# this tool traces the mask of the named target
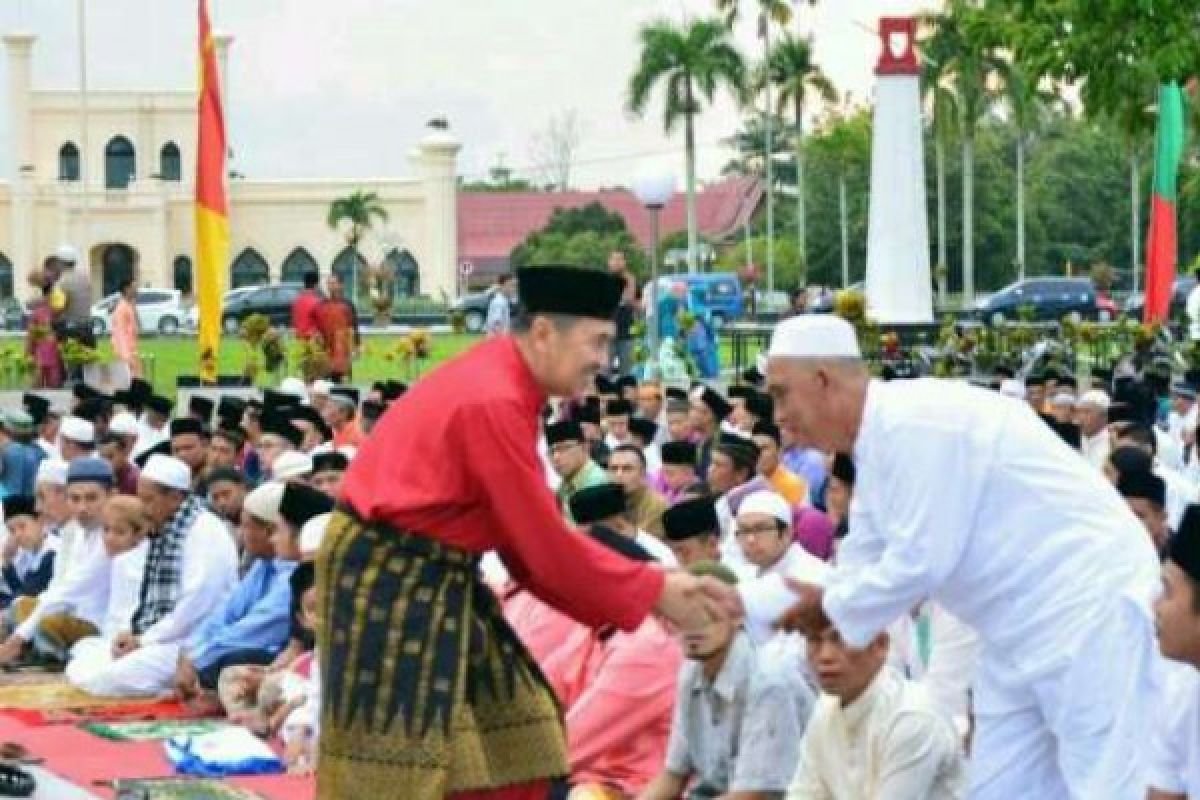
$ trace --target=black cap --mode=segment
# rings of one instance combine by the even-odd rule
[[[688,402],[688,391],[679,387],[667,387],[665,391],[665,398],[669,401],[673,400],[675,401]]]
[[[133,378],[128,389],[128,396],[134,406],[140,407],[144,405],[154,394],[152,385],[147,381],[140,378]]]
[[[240,421],[247,407],[246,401],[240,397],[227,395],[221,397],[217,406],[217,418]]]
[[[755,469],[759,455],[759,449],[752,440],[740,435],[723,432],[718,436],[715,446],[715,450],[728,456],[734,463],[736,467]]]
[[[753,387],[746,385],[737,385],[730,387],[727,391],[727,396],[731,399],[741,399],[744,401],[749,397],[757,393]]]
[[[322,437],[323,441],[329,441],[333,436],[333,432],[319,412],[314,408],[310,406],[298,406],[286,411],[285,416],[292,421],[304,421],[310,423],[319,432]]]
[[[696,467],[698,463],[698,455],[696,445],[691,442],[683,441],[668,441],[661,444],[661,463],[665,465],[675,465]]]
[[[101,393],[94,389],[89,385],[81,381],[75,384],[72,388],[72,394],[76,399],[81,401],[89,398],[101,396]]]
[[[638,382],[635,376],[631,375],[624,375],[619,378],[616,383],[618,389],[623,390],[629,388],[637,388]]]
[[[769,395],[759,392],[755,392],[746,398],[745,403],[745,410],[756,417],[761,420],[770,422],[774,415],[773,402]]]
[[[852,488],[856,478],[856,467],[851,457],[842,453],[836,453],[834,457],[831,469],[831,475]]]
[[[291,423],[287,416],[278,411],[278,410],[264,412],[260,424],[262,434],[269,434],[278,436],[291,443],[292,447],[300,447],[303,440],[303,433]]]
[[[659,426],[654,421],[636,416],[629,421],[629,429],[631,433],[641,438],[645,445],[649,445],[654,439],[657,434]]]
[[[322,472],[333,471],[343,472],[349,467],[349,460],[345,454],[337,451],[325,451],[312,455],[313,466],[312,473],[315,474]]]
[[[1119,493],[1125,498],[1141,498],[1149,501],[1161,509],[1166,506],[1166,486],[1164,480],[1149,470],[1134,470],[1119,473],[1116,486]]]
[[[301,527],[312,518],[332,511],[334,507],[334,502],[328,495],[308,485],[288,482],[286,485],[281,499],[279,512],[281,517],[297,528]]]
[[[95,424],[99,418],[107,416],[111,413],[111,402],[106,396],[95,394],[85,399],[80,401],[74,411],[74,415]]]
[[[34,425],[41,425],[45,420],[49,414],[51,402],[43,396],[31,393],[25,393],[22,398],[23,405],[32,419]]]
[[[11,495],[4,498],[2,502],[4,520],[10,520],[18,516],[36,516],[36,503],[34,497],[26,495]]]
[[[754,424],[752,431],[752,435],[757,436],[763,436],[771,438],[777,446],[781,444],[781,433],[779,428],[768,420],[760,420]]]
[[[164,440],[148,449],[138,456],[134,458],[134,462],[140,469],[144,468],[146,464],[154,454],[170,456],[172,455],[170,440]]]
[[[365,420],[375,421],[379,419],[387,409],[387,404],[370,401],[363,401],[360,411],[361,415]]]
[[[171,438],[182,435],[193,434],[200,436],[207,437],[209,434],[207,426],[201,421],[193,417],[186,417],[173,419],[170,424],[169,430],[169,434]]]
[[[348,386],[334,386],[330,391],[331,398],[341,398],[356,408],[359,403],[360,393],[357,388]]]
[[[565,420],[546,426],[545,433],[548,445],[553,446],[563,442],[572,441],[583,442],[584,438],[580,424],[573,420]]]
[[[666,538],[672,541],[680,541],[702,535],[718,535],[720,528],[712,498],[701,497],[682,500],[669,508],[663,513],[662,522]]]
[[[169,416],[173,408],[173,402],[168,398],[157,395],[153,395],[145,401],[145,406],[154,412],[162,416]]]
[[[704,386],[695,388],[692,394],[692,399],[700,402],[710,409],[718,421],[723,420],[732,412],[732,407],[724,397],[710,387]]]
[[[219,467],[209,472],[205,479],[205,483],[206,487],[210,487],[214,484],[224,482],[229,482],[236,483],[240,485],[246,485],[247,481],[243,473],[238,469],[231,467]]]
[[[600,424],[601,418],[599,398],[589,397],[583,404],[575,407],[572,411],[572,418],[581,423],[585,422],[598,425]]]
[[[572,494],[569,500],[571,515],[577,524],[584,525],[613,517],[625,512],[627,507],[625,491],[618,483],[603,483],[581,489]]]
[[[743,371],[741,376],[744,381],[754,386],[761,386],[765,378],[765,376],[758,370],[756,366],[751,366],[751,367]]]
[[[1191,504],[1186,508],[1178,529],[1169,541],[1167,549],[1167,559],[1178,566],[1194,581],[1200,582],[1200,505]]]
[[[383,383],[382,390],[382,395],[385,400],[390,401],[398,399],[404,395],[408,390],[408,385],[401,381],[389,380]]]
[[[527,266],[517,270],[519,303],[525,314],[549,313],[609,320],[614,319],[626,282],[619,276],[607,271],[569,266]]]
[[[215,408],[214,401],[206,397],[198,395],[194,395],[190,397],[188,405],[188,413],[201,421],[207,425],[211,422],[213,412]]]
[[[271,389],[263,389],[263,403],[264,411],[289,409],[300,404],[295,395],[290,394]]]
[[[633,561],[649,563],[656,561],[651,554],[631,537],[623,535],[603,525],[591,525],[588,530],[588,535],[619,554]]]
[[[633,407],[627,400],[621,399],[616,399],[608,402],[606,406],[605,413],[606,416],[628,416],[633,414]]]
[[[610,378],[606,375],[602,374],[598,374],[594,380],[596,392],[601,395],[610,394],[618,394],[617,384]]]

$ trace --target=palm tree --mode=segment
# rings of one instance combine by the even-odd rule
[[[711,103],[718,89],[723,86],[741,100],[745,92],[746,70],[744,61],[732,42],[728,28],[720,19],[711,18],[688,21],[679,27],[665,20],[650,23],[640,30],[641,53],[638,66],[630,80],[628,106],[633,113],[644,115],[654,90],[660,83],[665,87],[664,130],[670,135],[681,121],[684,125],[687,193],[688,267],[691,274],[697,270],[697,238],[694,116],[701,112],[701,99]]]
[[[970,0],[947,0],[945,10],[939,13],[924,15],[922,19],[933,30],[926,43],[930,50],[941,55],[940,67],[955,96],[962,153],[963,252],[962,259],[963,283],[963,302],[966,307],[973,306],[975,293],[974,264],[974,135],[977,124],[994,103],[995,93],[989,82],[1001,64],[995,55],[997,34],[992,20],[986,17],[984,10],[973,5]]]
[[[1016,177],[1016,227],[1018,280],[1026,277],[1025,185],[1025,161],[1028,136],[1040,128],[1047,112],[1060,99],[1057,93],[1040,87],[1037,79],[1030,76],[1017,62],[1003,64],[1002,71],[1005,97],[1015,131]]]
[[[945,308],[948,292],[948,253],[946,166],[946,152],[956,136],[959,116],[955,94],[948,84],[947,73],[943,65],[948,59],[947,54],[938,52],[936,48],[945,41],[929,39],[921,44],[922,64],[922,88],[932,116],[931,132],[933,137],[936,180],[937,232],[937,265],[935,270],[938,294],[938,306]]]
[[[783,115],[790,104],[794,115],[794,135],[797,194],[797,240],[803,270],[807,269],[804,151],[804,116],[809,98],[814,94],[827,103],[837,103],[838,93],[832,82],[812,59],[812,40],[785,33],[782,39],[771,48],[766,65],[766,77],[778,90],[778,113]]]
[[[357,304],[358,284],[357,266],[361,258],[358,248],[361,241],[376,221],[384,224],[389,219],[389,215],[378,194],[359,190],[347,196],[336,198],[331,204],[327,213],[327,224],[331,230],[342,231],[346,241],[354,256],[355,273],[352,277],[352,297]]]

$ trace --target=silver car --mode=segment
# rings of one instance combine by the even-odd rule
[[[184,325],[187,310],[183,303],[181,291],[173,289],[142,288],[137,290],[136,303],[139,330],[143,332],[155,332],[166,335],[178,333]],[[94,332],[98,335],[104,335],[112,330],[112,317],[119,295],[114,293],[94,304],[92,308],[92,324]]]

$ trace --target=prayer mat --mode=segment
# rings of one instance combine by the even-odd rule
[[[213,719],[183,719],[175,720],[149,719],[145,721],[121,722],[89,722],[82,725],[83,729],[97,736],[116,741],[135,741],[162,740],[178,735],[196,735],[209,733],[231,727],[228,723]]]
[[[210,718],[215,715],[205,712],[200,712],[178,701],[159,701],[149,698],[139,700],[124,698],[113,704],[102,706],[80,706],[52,709],[32,709],[26,708],[0,709],[0,713],[17,719],[28,725],[76,725],[89,722],[140,722],[156,720],[192,720]]]
[[[92,695],[62,681],[29,685],[0,686],[0,709],[54,710],[59,709],[88,708],[130,704],[130,698],[105,698]],[[148,698],[145,702],[153,702],[153,698]]]
[[[117,800],[262,800],[264,796],[246,789],[230,785],[220,780],[208,779],[174,778],[153,778],[151,779],[121,779],[113,782]]]

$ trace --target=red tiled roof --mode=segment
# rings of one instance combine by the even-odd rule
[[[631,192],[624,190],[606,190],[591,192],[518,192],[514,193],[458,192],[458,250],[460,260],[474,262],[477,272],[499,272],[506,268],[509,254],[529,234],[543,227],[555,209],[583,207],[595,201],[623,216],[630,231],[643,246],[649,246],[651,237],[650,217]],[[763,196],[761,183],[755,178],[733,177],[704,188],[697,196],[697,219],[700,235],[720,241],[737,232],[757,207]],[[660,219],[661,236],[686,229],[686,196],[677,192],[662,211]]]

